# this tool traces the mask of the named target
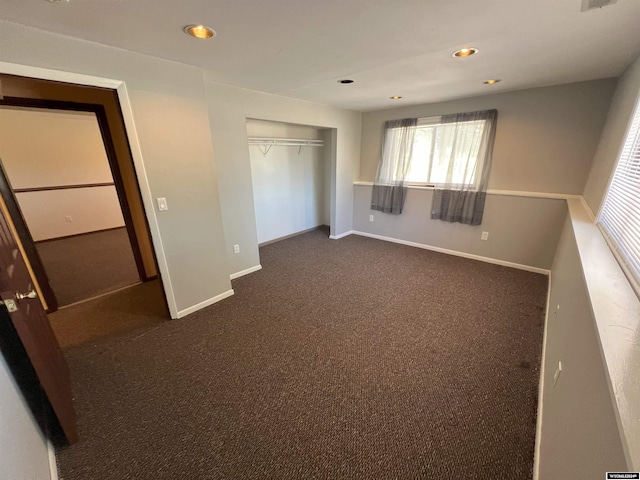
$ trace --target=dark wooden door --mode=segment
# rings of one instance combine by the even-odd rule
[[[4,304],[0,308],[6,308],[17,333],[32,364],[44,392],[69,443],[75,443],[78,437],[72,399],[70,377],[68,367],[52,330],[45,312],[37,296],[30,273],[23,257],[23,253],[15,238],[15,232],[5,203],[0,196],[0,298]]]
[[[0,158],[0,193],[6,207],[7,217],[11,219],[14,233],[20,244],[28,265],[29,270],[36,283],[36,288],[42,296],[41,302],[48,313],[56,312],[57,308],[57,300],[51,287],[43,265],[21,211],[2,162]]]

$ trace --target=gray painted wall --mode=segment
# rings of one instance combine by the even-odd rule
[[[0,20],[0,61],[84,74],[125,81],[131,103],[137,135],[152,197],[167,197],[168,212],[157,212],[154,201],[145,203],[148,217],[157,217],[160,235],[153,238],[155,248],[165,253],[171,283],[165,281],[166,295],[175,297],[177,312],[197,305],[231,289],[229,274],[259,264],[245,122],[246,116],[332,128],[331,158],[335,160],[331,174],[336,180],[331,216],[334,227],[339,232],[351,229],[353,198],[352,182],[356,179],[360,152],[361,114],[255,92],[207,83],[207,98],[202,69],[50,33]],[[30,425],[22,424],[10,432],[1,431],[0,442],[9,441],[16,435],[24,435],[28,444],[21,447],[46,462],[41,447],[42,438],[36,441],[29,432]],[[225,220],[228,224],[228,250],[226,246],[218,184],[225,197]],[[235,242],[247,247],[230,261],[227,255]],[[24,408],[8,405],[7,415],[20,415]],[[7,459],[12,468],[22,468],[19,457]],[[27,474],[10,478],[39,478],[43,476]],[[219,173],[213,155],[213,142],[216,145]],[[212,126],[216,141],[212,142]]]
[[[583,194],[588,204],[594,213],[598,213],[612,173],[618,158],[629,122],[640,94],[640,56],[627,69],[620,78],[598,146],[587,182]]]
[[[363,117],[362,151],[360,181],[373,181],[380,157],[383,123],[390,119],[498,108],[498,123],[489,189],[531,192],[581,194],[616,83],[613,78],[464,99],[434,104],[415,106],[365,113]],[[430,220],[431,192],[422,190],[410,190],[405,211],[399,217],[371,211],[369,206],[370,188],[357,186],[354,210],[354,229],[361,231],[545,269],[550,269],[562,225],[562,201],[536,198],[488,195],[482,227],[475,227]],[[480,241],[481,231],[489,231],[489,241]],[[375,214],[376,222],[368,222],[369,214]]]
[[[410,189],[402,215],[390,215],[370,210],[371,186],[355,186],[354,230],[418,243],[543,269],[550,269],[566,212],[566,201],[559,199],[550,199],[489,195],[486,202],[485,215],[481,226],[472,226],[429,219],[433,191],[424,189]],[[482,231],[489,231],[489,238],[486,242],[480,239]],[[374,223],[369,222],[369,214],[374,214]]]
[[[246,122],[247,118],[334,129],[331,134],[335,141],[327,147],[333,157],[331,174],[335,190],[332,195],[331,216],[332,234],[339,234],[352,229],[353,204],[353,183],[356,179],[360,157],[361,113],[215,83],[207,81],[206,86],[215,159],[221,180],[219,184],[229,265],[228,270],[233,273],[259,265],[259,257],[249,152],[247,141]],[[231,247],[235,244],[240,244],[240,254],[234,255]]]
[[[572,224],[567,217],[552,268],[544,368],[544,385],[539,464],[539,480],[550,480],[576,478],[605,478],[605,471],[626,471],[627,467],[613,408],[598,337]],[[553,377],[560,360],[562,364],[562,372],[554,388]]]
[[[382,123],[387,119],[494,108],[500,111],[495,161],[489,188],[515,190],[581,193],[615,82],[605,80],[479,97],[470,99],[367,113],[363,124],[362,114],[203,81],[203,72],[197,68],[36,30],[7,22],[0,22],[0,60],[122,80],[127,83],[142,154],[153,197],[165,196],[170,210],[157,215],[161,235],[153,243],[165,252],[178,309],[188,308],[230,289],[229,274],[259,264],[249,158],[245,124],[247,117],[331,128],[333,168],[332,234],[340,234],[355,228],[363,231],[362,219],[368,219],[368,188],[352,187],[355,179],[368,180],[372,181],[378,161]],[[547,237],[547,246],[556,242],[561,207],[557,201],[490,196],[485,226],[491,226],[490,239],[503,242],[501,249],[490,243],[479,243],[478,228],[444,224],[432,232],[409,225],[425,218],[424,204],[429,202],[429,192],[410,193],[407,216],[379,219],[367,226],[392,237],[395,230],[420,243],[430,242],[450,248],[522,263],[544,266],[551,261],[547,250],[524,252],[514,247],[522,239],[510,237],[522,225],[523,235]],[[21,435],[26,441],[21,451],[30,451],[30,462],[44,462],[43,440],[33,432],[33,425],[27,421],[0,435],[0,444]],[[18,416],[26,413],[25,407],[7,403],[11,392],[2,381],[2,415]],[[28,463],[14,457],[3,468],[20,468]],[[241,243],[241,254],[233,256],[231,245]],[[155,206],[146,204],[149,215]],[[517,222],[504,225],[506,219]]]
[[[169,208],[168,212],[156,212],[161,237],[152,239],[157,250],[161,246],[164,251],[178,311],[195,305],[231,289],[230,285],[216,177],[202,73],[198,68],[75,39],[5,22],[0,22],[0,60],[8,62],[92,75],[126,81],[143,158],[153,198],[166,196]],[[146,204],[147,216],[154,215],[155,204]]]
[[[0,424],[2,428],[0,432],[0,478],[5,479],[25,480],[50,478],[50,472],[47,442],[23,397],[3,357],[0,353]]]
[[[385,120],[412,117],[422,117],[452,113],[498,108],[498,122],[491,174],[488,188],[493,189],[574,194],[581,194],[583,189],[616,84],[616,79],[605,79],[462,99],[452,101],[364,113],[363,118],[362,155],[360,174],[361,181],[373,181],[380,158],[383,124]]]

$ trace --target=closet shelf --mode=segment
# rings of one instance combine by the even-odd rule
[[[258,146],[258,147],[265,157],[273,146],[289,146],[298,147],[298,155],[304,147],[324,147],[324,140],[306,139],[276,138],[266,137],[248,137],[248,144]]]

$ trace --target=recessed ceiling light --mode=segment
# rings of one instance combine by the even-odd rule
[[[492,85],[497,83],[501,82],[501,79],[490,79],[486,81],[484,81],[484,84]]]
[[[50,3],[55,3],[53,4],[62,3],[69,3],[69,0],[46,0]]]
[[[203,39],[211,38],[215,36],[216,32],[210,28],[203,25],[189,25],[183,28],[185,33],[196,38]]]
[[[342,79],[337,81],[339,82],[337,83],[345,84],[349,84],[354,83],[354,80],[348,79]]]
[[[390,99],[394,100],[398,100],[402,98],[401,96],[391,96]]]
[[[452,56],[457,57],[467,57],[473,55],[478,52],[477,48],[470,47],[468,48],[463,48],[456,51],[452,54]]]

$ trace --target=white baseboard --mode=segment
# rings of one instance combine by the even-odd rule
[[[57,462],[55,454],[55,450],[51,441],[47,441],[50,472],[50,480],[59,480],[57,465]]]
[[[550,306],[551,284],[551,274],[549,274],[547,297],[545,318],[541,359],[541,364],[539,385],[536,429],[533,474],[533,480],[539,480],[540,456],[542,429],[543,402],[545,369],[545,362]]]
[[[248,274],[258,271],[262,269],[262,267],[259,263],[258,265],[254,266],[238,272],[234,273],[230,275],[230,279],[233,280]]]
[[[218,302],[233,295],[235,290],[231,289],[221,294],[199,303],[183,310],[178,311],[176,317],[178,319],[195,312],[201,309]]]
[[[542,274],[549,275],[550,271],[546,269],[511,262],[477,255],[428,245],[379,235],[365,232],[356,231],[352,231],[353,234],[405,245],[442,253],[499,265]]]
[[[329,238],[335,240],[343,238],[352,234],[357,233],[357,232],[356,232],[352,230],[348,231],[338,235],[330,235]]]

